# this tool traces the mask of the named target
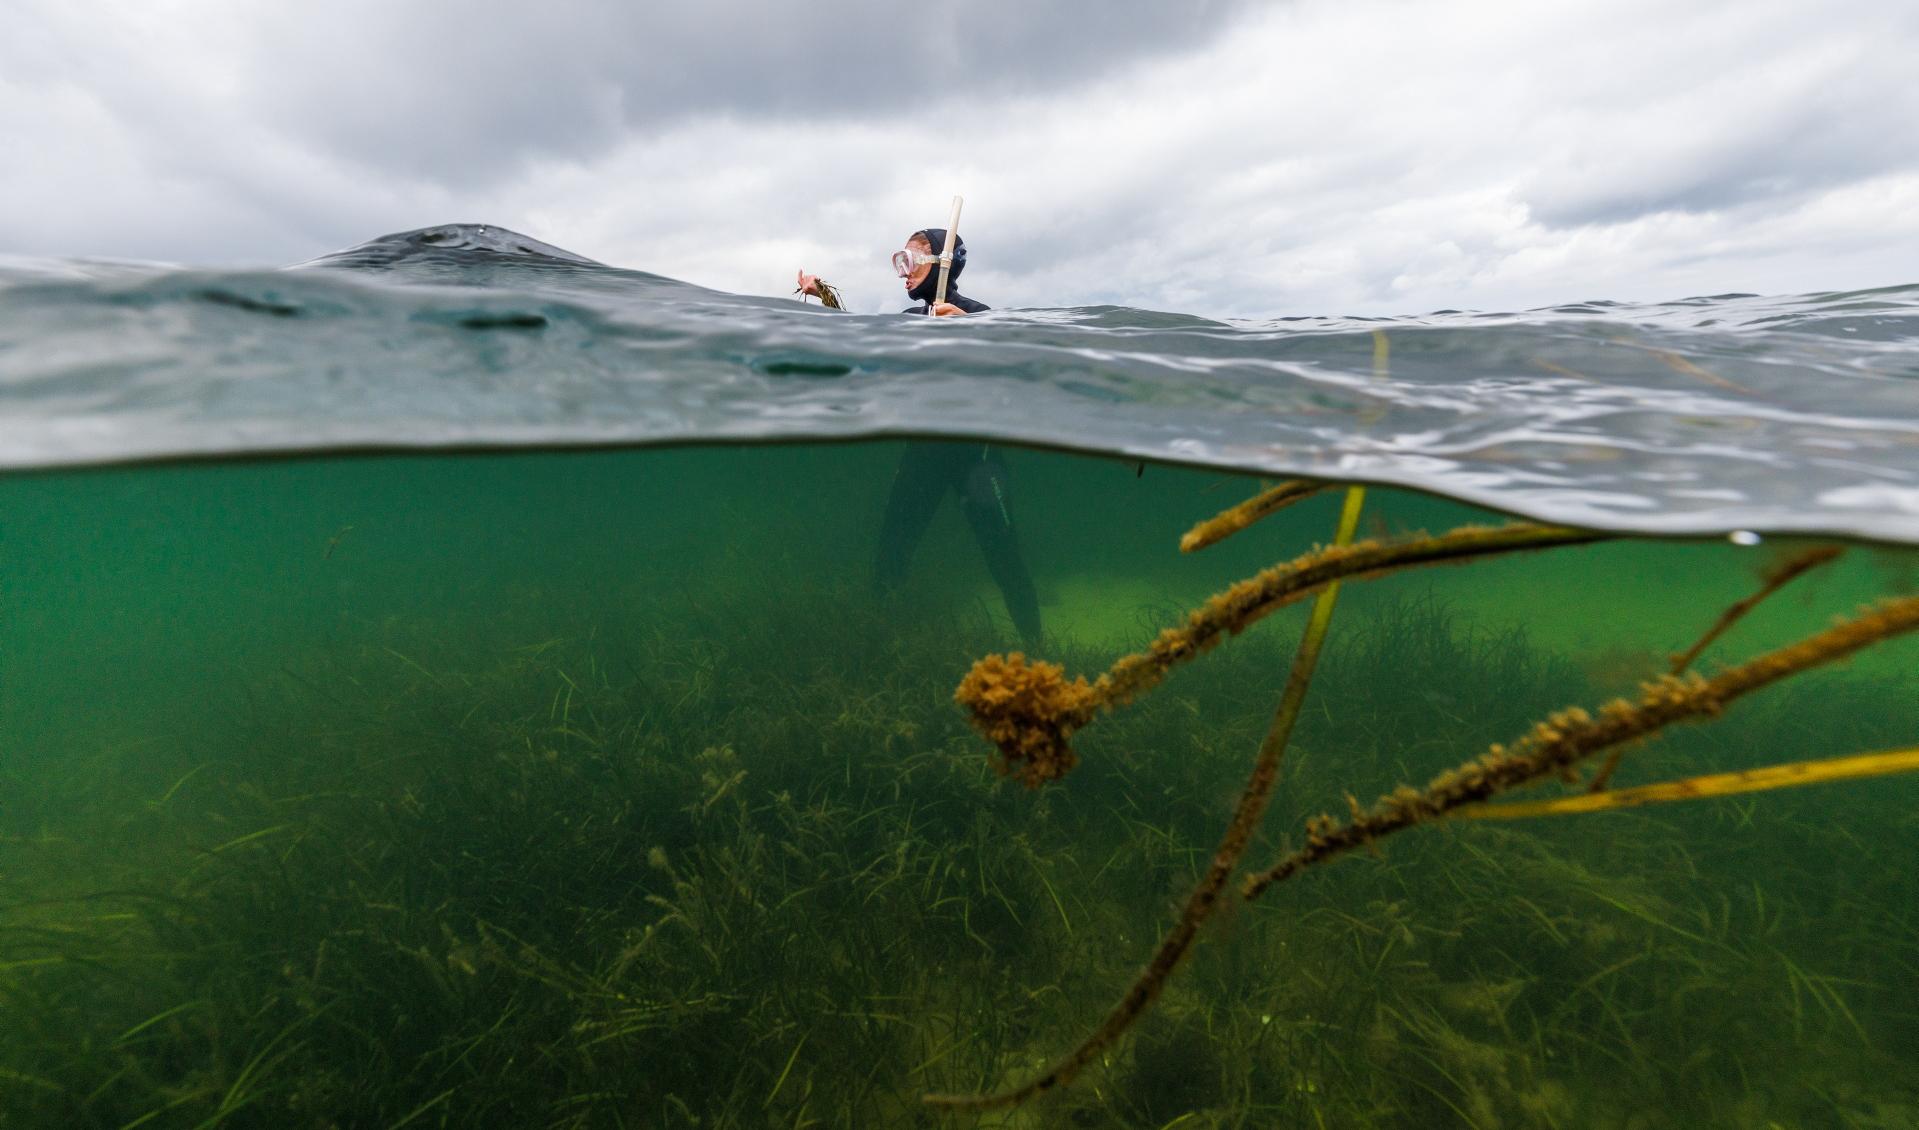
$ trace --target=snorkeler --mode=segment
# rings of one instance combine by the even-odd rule
[[[903,249],[892,254],[892,263],[897,275],[904,280],[908,296],[920,304],[904,309],[902,313],[942,316],[953,316],[986,311],[991,307],[960,294],[954,287],[965,265],[967,254],[964,238],[955,237],[953,259],[947,278],[948,292],[945,302],[935,302],[937,283],[935,269],[944,250],[946,229],[930,228],[913,233]],[[798,272],[796,293],[825,298],[827,289],[818,277],[802,271]]]
[[[948,491],[954,493],[1014,623],[1029,650],[1041,643],[1041,621],[1036,590],[1023,558],[1009,511],[1010,487],[1005,459],[993,445],[965,441],[911,442],[902,455],[884,512],[874,579],[881,592],[894,590],[905,576],[912,554]],[[908,297],[920,303],[902,313],[957,316],[989,310],[986,305],[961,294],[953,287],[966,262],[966,243],[955,234],[945,302],[935,302],[936,269],[948,235],[944,228],[917,231],[891,259],[896,272],[904,281]],[[801,271],[797,282],[800,293],[821,295],[820,279]]]

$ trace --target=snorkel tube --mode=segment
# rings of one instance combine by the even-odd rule
[[[943,247],[939,257],[940,264],[935,296],[932,306],[928,308],[929,312],[946,301],[949,277],[957,241],[957,228],[964,199],[957,195],[953,198],[951,214]]]

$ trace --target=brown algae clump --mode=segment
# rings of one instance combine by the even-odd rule
[[[1083,676],[1067,682],[1062,665],[1027,660],[1022,652],[989,656],[977,662],[958,686],[954,699],[968,710],[974,726],[1001,751],[1000,773],[1015,776],[1030,789],[1062,776],[1078,762],[1068,743],[1072,733],[1090,720],[1098,705],[1098,696]]]

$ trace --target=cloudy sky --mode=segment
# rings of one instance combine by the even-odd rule
[[[1908,0],[1460,0],[1079,0],[988,0],[936,7],[863,0],[636,2],[629,0],[326,0],[10,0],[0,52],[0,253],[132,258],[215,265],[284,265],[391,231],[461,220],[498,223],[595,258],[737,292],[786,293],[799,266],[841,284],[860,310],[901,305],[885,258],[913,228],[943,223],[953,193],[966,196],[967,292],[999,306],[1117,303],[1234,316],[1516,308],[1589,298],[1652,300],[1730,291],[1797,292],[1919,282],[1919,4]]]

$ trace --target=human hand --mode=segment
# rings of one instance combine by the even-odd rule
[[[809,274],[801,270],[797,276],[796,293],[824,297],[819,289],[820,281],[818,276]]]
[[[932,307],[930,313],[935,316],[960,316],[966,313],[963,309],[952,303],[939,303]]]

